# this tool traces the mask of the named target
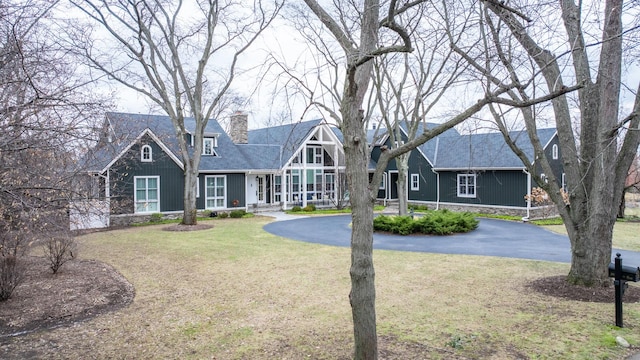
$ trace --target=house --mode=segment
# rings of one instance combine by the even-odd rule
[[[537,186],[519,158],[510,149],[499,132],[468,134],[461,134],[455,129],[450,129],[420,146],[409,156],[408,184],[406,197],[410,203],[428,205],[437,208],[447,208],[474,211],[493,211],[523,215],[529,218],[532,205],[525,197],[529,194],[532,188]],[[556,178],[561,180],[561,187],[566,186],[556,128],[538,129],[538,135]],[[398,196],[395,185],[398,175],[396,163],[394,159],[388,165],[377,196],[383,201],[396,200]],[[513,131],[510,136],[530,160],[535,158],[533,148],[526,131]],[[384,146],[391,147],[389,137],[384,135],[372,152],[372,158],[376,160]],[[542,178],[546,177],[536,165],[537,172]],[[406,141],[406,132],[403,128],[403,137],[402,141]],[[430,128],[438,124],[428,124]]]
[[[237,113],[231,117],[228,134],[216,120],[210,120],[205,128],[196,194],[197,210],[226,211],[237,209],[256,211],[267,209],[288,209],[294,206],[339,206],[345,198],[346,189],[344,153],[339,130],[321,120],[314,120],[249,130],[247,114]],[[524,198],[535,185],[517,156],[509,149],[500,133],[462,134],[451,128],[410,153],[407,194],[398,194],[395,186],[398,176],[395,160],[389,162],[378,192],[379,201],[388,202],[405,195],[410,203],[425,204],[436,208],[489,209],[501,211],[528,212],[531,206]],[[114,221],[158,213],[180,215],[183,209],[184,167],[173,125],[167,116],[118,113],[106,113],[99,142],[84,158],[86,173],[90,175],[86,192],[89,198],[102,201]],[[556,129],[541,129],[539,133],[557,178],[564,179]],[[385,129],[369,132],[369,140],[373,145],[370,170],[373,170],[384,146],[391,147],[389,137],[384,134]],[[525,132],[513,132],[512,137],[531,159],[533,150]],[[187,143],[191,152],[194,148],[194,120],[187,118],[185,122]],[[383,134],[374,139],[374,133]]]
[[[329,125],[320,120],[315,120],[248,131],[246,114],[236,113],[231,118],[229,135],[215,119],[208,121],[204,134],[196,197],[198,210],[222,211],[235,209],[288,208],[295,205],[305,206],[309,204],[334,205],[339,201],[337,197],[342,193],[340,177],[344,177],[344,156],[341,144]],[[83,160],[90,179],[88,189],[89,197],[108,201],[111,215],[137,214],[144,215],[161,212],[165,214],[178,213],[183,210],[184,168],[173,126],[168,116],[115,113],[111,112],[106,114],[99,141]],[[187,117],[185,121],[187,142],[193,150],[195,122]]]

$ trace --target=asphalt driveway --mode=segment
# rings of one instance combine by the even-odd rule
[[[469,233],[444,236],[419,235],[405,236],[389,234],[374,234],[374,249],[451,254],[459,254],[492,256],[561,262],[570,262],[570,244],[568,238],[531,224],[491,219],[481,219],[477,229]],[[263,227],[266,231],[278,236],[301,241],[336,246],[349,247],[351,232],[349,225],[351,221],[351,215],[339,216],[317,216],[271,222]],[[622,254],[623,264],[631,266],[640,266],[640,252],[612,249],[612,259],[617,251]]]

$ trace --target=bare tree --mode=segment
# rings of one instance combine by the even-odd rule
[[[374,0],[365,0],[361,2],[334,1],[331,8],[314,0],[304,0],[307,6],[320,23],[312,23],[310,16],[300,9],[298,26],[318,55],[318,83],[307,84],[302,77],[295,77],[297,86],[309,96],[310,103],[326,111],[338,124],[343,134],[347,177],[352,208],[351,261],[351,291],[349,295],[353,316],[356,359],[377,359],[377,345],[375,303],[375,273],[372,258],[373,232],[373,208],[379,184],[390,159],[409,151],[467,119],[491,102],[500,100],[498,96],[510,90],[515,84],[490,92],[483,88],[476,102],[469,100],[466,108],[449,117],[439,126],[425,130],[398,147],[382,152],[370,181],[368,170],[371,146],[367,141],[366,125],[375,107],[375,90],[372,95],[369,88],[374,68],[374,59],[387,54],[410,52],[414,50],[413,29],[421,19],[421,6],[433,3],[425,1],[399,2],[393,0],[384,4]],[[333,104],[338,104],[338,110],[334,110]]]
[[[400,147],[405,139],[412,140],[429,125],[427,121],[440,122],[444,117],[438,110],[445,97],[454,98],[460,93],[461,87],[474,86],[471,82],[461,81],[460,77],[463,73],[465,65],[461,57],[455,55],[449,46],[450,40],[446,33],[440,8],[431,4],[423,4],[416,7],[416,13],[421,20],[412,31],[411,36],[413,40],[414,51],[410,53],[394,53],[386,54],[375,59],[373,86],[375,90],[375,99],[392,149]],[[398,196],[399,206],[399,215],[403,216],[407,215],[408,165],[411,152],[406,152],[395,157],[398,178],[396,184]]]
[[[495,120],[510,146],[522,160],[532,175],[538,166],[548,176],[548,182],[536,177],[537,182],[549,195],[557,207],[569,235],[572,259],[568,278],[571,283],[592,286],[606,286],[610,283],[607,270],[611,255],[613,229],[629,168],[635,156],[640,140],[639,124],[640,94],[636,89],[633,108],[628,114],[620,116],[623,55],[623,42],[637,35],[637,23],[625,29],[623,22],[623,11],[633,19],[637,19],[638,8],[636,3],[613,0],[585,3],[568,0],[533,6],[523,2],[513,7],[498,1],[490,0],[478,3],[480,22],[476,47],[455,48],[484,77],[488,86],[502,88],[506,82],[519,84],[509,95],[510,100],[491,108]],[[567,204],[561,194],[561,182],[552,171],[537,134],[538,123],[545,118],[554,118],[559,137],[569,199]],[[530,159],[525,156],[514,139],[509,138],[508,131],[514,117],[524,123],[535,150],[535,159]],[[553,98],[550,108],[532,106],[530,99],[534,96],[543,96],[567,88],[565,79],[575,83],[577,97],[566,95]],[[562,49],[560,55],[554,55],[550,49]],[[515,114],[508,107],[515,107],[519,114]]]
[[[185,179],[183,225],[193,225],[197,223],[196,210],[196,195],[198,170],[203,146],[203,133],[209,119],[231,109],[224,108],[226,97],[239,70],[238,62],[274,18],[282,6],[282,2],[274,1],[268,3],[258,0],[251,5],[228,0],[222,1],[213,0],[196,2],[150,0],[146,1],[117,1],[71,0],[72,4],[90,18],[92,22],[109,35],[112,41],[100,42],[98,37],[85,36],[88,30],[84,25],[74,27],[73,37],[88,65],[125,86],[147,97],[165,111],[174,125],[184,167]],[[196,125],[193,134],[195,138],[194,149],[189,149],[186,139],[185,117],[193,117]],[[72,21],[70,26],[78,22]]]
[[[101,101],[94,100],[87,83],[81,78],[62,47],[53,40],[57,31],[47,17],[57,2],[26,0],[0,4],[0,258],[1,280],[0,299],[6,300],[20,280],[20,258],[32,245],[37,244],[48,234],[55,232],[61,236],[70,237],[67,210],[74,191],[72,181],[77,165],[76,147],[85,145],[96,109],[102,108]]]

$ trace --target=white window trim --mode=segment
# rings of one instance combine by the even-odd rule
[[[386,190],[386,180],[387,174],[385,171],[382,176],[382,180],[379,186],[379,190]]]
[[[562,191],[563,189],[566,193],[566,188],[567,186],[566,181],[566,177],[565,173],[562,173]]]
[[[457,178],[456,187],[457,197],[468,198],[476,198],[477,190],[476,174],[457,174]],[[467,181],[465,186],[467,190],[465,194],[460,193],[460,180],[462,177],[469,178],[473,178],[473,194],[468,194],[469,185],[468,181]]]
[[[147,213],[153,213],[160,212],[161,207],[160,204],[160,176],[134,176],[134,213],[142,214]],[[148,183],[148,179],[155,178],[157,181],[157,201],[156,199],[157,205],[157,210],[153,211],[137,211],[138,198],[137,197],[137,180],[142,178],[147,179],[147,185]],[[148,196],[147,199],[148,201]]]
[[[227,179],[226,175],[211,175],[209,176],[205,176],[205,182],[204,180],[205,190],[205,194],[204,205],[206,209],[217,209],[226,208],[227,200],[227,190],[228,186]],[[222,198],[223,202],[223,206],[221,207],[208,207],[208,200],[216,200],[220,198],[216,196],[209,196],[208,190],[207,181],[210,178],[223,178],[224,180],[224,194]]]
[[[200,186],[199,177],[197,177],[196,180],[196,198],[200,198]]]
[[[152,162],[153,160],[153,151],[151,146],[149,145],[143,145],[141,148],[141,161],[144,162]],[[149,158],[147,160],[145,157],[145,149],[148,149]]]
[[[203,137],[202,155],[211,156],[218,156],[215,150],[217,146],[217,138],[215,137],[205,137],[204,139]],[[206,153],[206,144],[207,142],[211,142],[211,153]]]
[[[411,190],[414,191],[419,191],[419,183],[420,185],[419,178],[419,174],[411,174]]]
[[[552,147],[552,156],[553,160],[557,160],[559,157],[558,145],[556,144],[555,143]]]

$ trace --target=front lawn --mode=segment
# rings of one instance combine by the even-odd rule
[[[352,354],[352,324],[349,300],[350,249],[292,241],[266,233],[261,227],[272,219],[257,216],[249,219],[227,219],[223,221],[202,221],[214,225],[212,229],[192,232],[168,232],[160,225],[93,233],[79,238],[79,257],[86,259],[98,259],[114,266],[136,287],[136,298],[128,308],[73,325],[1,340],[0,358],[36,357],[40,358],[155,359],[350,359]],[[568,264],[474,256],[464,256],[375,250],[378,330],[382,357],[390,359],[503,359],[526,358],[569,359],[622,359],[631,352],[615,345],[615,337],[622,334],[634,347],[640,344],[640,303],[625,304],[625,329],[614,328],[614,308],[612,303],[590,303],[560,299],[541,294],[527,287],[534,279],[567,274]]]

